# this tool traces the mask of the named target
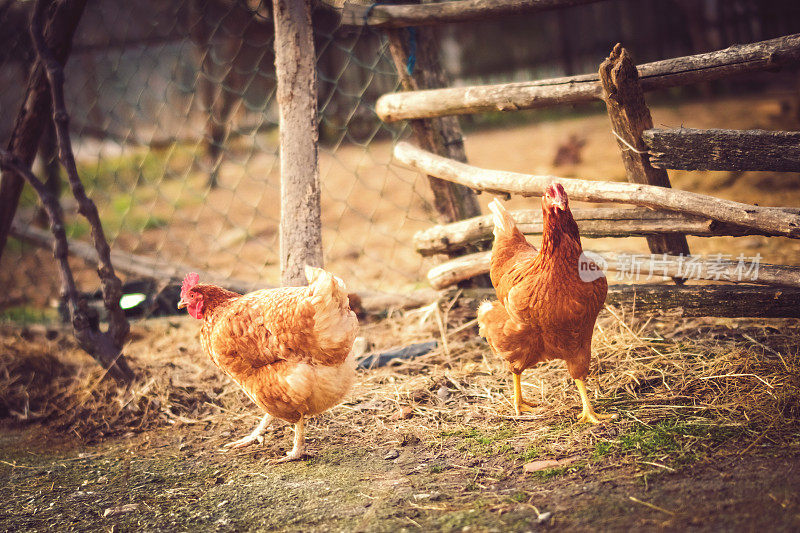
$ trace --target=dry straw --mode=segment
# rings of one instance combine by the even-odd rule
[[[617,420],[596,427],[573,424],[581,404],[562,361],[551,361],[524,372],[523,393],[538,406],[534,412],[515,418],[510,400],[510,375],[478,336],[474,318],[474,302],[451,297],[431,307],[405,312],[393,312],[383,320],[363,324],[362,331],[373,351],[436,338],[440,347],[422,357],[387,367],[360,372],[348,401],[312,421],[308,431],[309,444],[313,447],[362,445],[394,447],[417,441],[429,444],[432,457],[456,458],[465,454],[459,435],[494,435],[485,452],[523,451],[533,445],[542,446],[547,456],[589,455],[601,440],[611,441],[632,430],[671,421],[703,427],[735,428],[750,448],[766,443],[781,443],[796,438],[800,413],[800,326],[797,320],[763,321],[637,317],[616,308],[602,313],[594,334],[592,372],[589,385],[598,409],[619,414]],[[101,371],[63,334],[49,341],[44,334],[7,327],[0,333],[0,414],[9,424],[41,423],[88,440],[167,426],[198,426],[208,430],[209,446],[217,446],[248,430],[262,413],[202,355],[198,340],[198,323],[185,319],[161,319],[135,325],[134,338],[126,351],[141,377],[130,390],[120,391],[106,380],[100,381]],[[266,438],[272,447],[287,447],[289,430],[279,425]],[[649,458],[657,467],[670,468],[657,458]]]

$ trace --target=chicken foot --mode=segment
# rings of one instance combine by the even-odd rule
[[[293,448],[285,457],[275,460],[274,463],[282,463],[301,459],[306,455],[305,450],[305,421],[302,416],[295,425],[295,432]]]
[[[590,422],[594,424],[599,424],[603,420],[616,418],[616,414],[599,414],[594,411],[589,399],[585,383],[582,379],[574,379],[582,401],[583,407],[582,413],[577,422],[580,423],[585,423]]]
[[[521,416],[522,412],[533,412],[534,410],[532,404],[524,400],[522,396],[521,383],[521,374],[513,373],[514,391],[514,405],[516,416]]]
[[[258,441],[259,443],[263,441],[263,437],[262,437],[273,418],[270,414],[265,414],[257,426],[250,435],[236,441],[225,444],[224,447],[234,449],[246,446]]]

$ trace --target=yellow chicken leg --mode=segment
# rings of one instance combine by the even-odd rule
[[[275,461],[275,463],[281,463],[291,461],[298,460],[305,456],[305,443],[304,439],[305,433],[305,422],[302,416],[295,425],[295,432],[293,448],[286,456]]]
[[[599,424],[602,420],[614,418],[617,416],[615,415],[602,415],[595,412],[588,397],[586,386],[584,381],[580,379],[574,379],[582,401],[583,407],[582,413],[578,420],[578,423],[583,423],[590,422],[594,424]]]
[[[263,434],[265,433],[268,426],[271,422],[273,418],[270,414],[265,414],[258,425],[250,435],[236,441],[225,444],[224,447],[227,448],[235,449],[250,445],[255,442],[259,443],[263,442]]]
[[[529,403],[523,399],[521,387],[521,374],[513,374],[514,388],[514,407],[517,416],[520,416],[522,412],[530,412],[534,411],[532,404]]]

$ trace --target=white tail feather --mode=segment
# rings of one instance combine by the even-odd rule
[[[344,282],[332,274],[322,269],[306,266],[306,275],[309,282],[309,296],[315,309],[315,319],[314,330],[320,343],[325,345],[323,349],[336,349],[347,345],[347,350],[351,347],[358,329],[358,324],[356,316],[349,308],[349,299]]]
[[[496,229],[500,228],[500,231],[505,232],[509,230],[506,228],[503,214],[505,210],[501,203],[500,203],[498,199],[494,199],[488,205],[489,210],[493,213],[493,221]]]

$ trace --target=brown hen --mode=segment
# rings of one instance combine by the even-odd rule
[[[494,237],[490,275],[498,298],[497,302],[484,302],[478,309],[479,330],[494,352],[507,361],[514,379],[514,405],[517,415],[531,410],[531,404],[523,399],[521,389],[521,373],[537,363],[553,359],[563,359],[576,384],[584,406],[579,421],[597,423],[606,416],[596,414],[587,396],[585,381],[590,366],[591,342],[594,325],[607,293],[607,282],[601,270],[583,254],[577,225],[570,211],[566,193],[560,183],[547,188],[542,199],[543,215],[542,246],[540,252],[527,241],[501,203],[496,199],[488,205],[494,216]]]
[[[197,274],[189,274],[184,281],[178,308],[186,307],[190,315],[203,321],[201,329],[201,344],[204,351],[219,368],[233,379],[255,403],[267,413],[251,434],[226,446],[242,447],[260,439],[274,416],[295,424],[295,437],[293,449],[282,461],[301,458],[304,453],[304,418],[321,413],[339,403],[352,385],[355,375],[355,360],[352,348],[358,327],[357,317],[350,309],[347,292],[342,281],[322,269],[305,267],[309,286],[259,290],[243,295],[213,285],[199,284]]]

